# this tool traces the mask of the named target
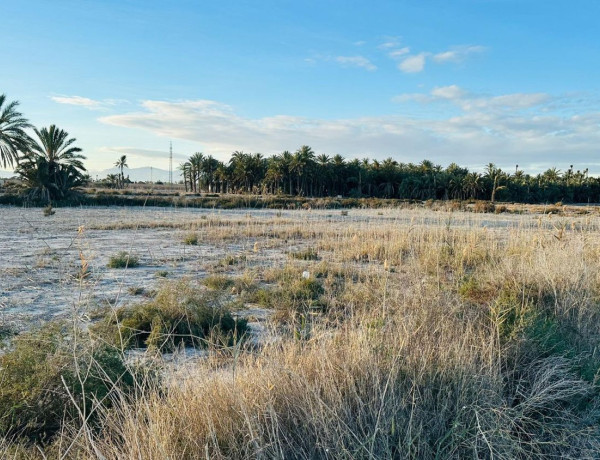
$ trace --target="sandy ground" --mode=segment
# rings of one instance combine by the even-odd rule
[[[190,230],[160,227],[164,224],[181,224],[209,219],[269,221],[284,220],[305,228],[325,223],[338,227],[351,225],[357,228],[387,224],[402,225],[431,225],[485,226],[499,231],[508,227],[534,224],[538,217],[523,215],[479,215],[464,213],[437,213],[420,210],[350,210],[346,216],[339,211],[210,210],[202,209],[97,207],[89,208],[59,208],[53,216],[45,217],[39,208],[0,207],[0,321],[3,326],[21,330],[58,316],[74,315],[83,316],[101,306],[118,306],[124,303],[138,301],[140,297],[133,294],[136,288],[153,289],[164,279],[193,278],[203,278],[226,256],[244,254],[248,257],[241,270],[259,264],[270,266],[283,265],[287,259],[286,252],[302,244],[297,242],[281,242],[254,254],[252,250],[257,238],[248,236],[241,229],[238,237],[203,241],[200,229],[198,246],[183,245],[183,237]],[[124,249],[139,257],[140,266],[124,270],[107,268],[109,257]],[[122,224],[134,225],[132,229],[109,229]],[[88,277],[81,278],[82,265],[87,265]]]

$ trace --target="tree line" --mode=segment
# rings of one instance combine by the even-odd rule
[[[536,175],[527,174],[516,165],[513,172],[504,171],[492,163],[487,164],[483,173],[471,171],[454,163],[445,168],[428,160],[416,164],[399,162],[389,157],[382,161],[367,159],[346,159],[340,155],[315,154],[311,147],[304,145],[294,152],[287,151],[268,157],[258,153],[233,152],[229,161],[224,162],[198,152],[179,166],[186,192],[280,194],[314,197],[370,197],[425,200],[434,199],[473,199],[510,201],[530,203],[551,202],[600,202],[600,178],[589,176],[588,170],[575,170],[571,164],[564,172],[554,167]],[[82,150],[73,144],[77,141],[55,125],[36,129],[18,110],[18,101],[8,103],[3,93],[0,97],[0,163],[4,167],[13,166],[26,185],[29,198],[47,201],[65,199],[73,188],[85,185],[89,180],[83,161]],[[128,167],[124,154],[115,164],[120,170],[120,174],[113,177],[116,188],[123,188],[125,184],[123,169]],[[36,137],[27,135],[27,129],[32,129]]]
[[[269,157],[256,153],[233,152],[228,162],[223,162],[198,152],[193,154],[187,161],[179,165],[186,192],[280,194],[321,197],[349,196],[428,200],[468,199],[533,203],[546,202],[600,202],[600,178],[590,177],[588,169],[576,171],[571,164],[564,172],[554,167],[536,175],[526,174],[517,164],[512,172],[505,171],[490,162],[482,173],[471,171],[454,163],[445,168],[428,160],[416,164],[399,162],[389,157],[382,161],[366,159],[346,159],[339,155],[315,154],[311,147],[304,145],[293,153],[288,151]]]

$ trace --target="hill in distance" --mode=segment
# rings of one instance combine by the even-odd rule
[[[129,176],[129,179],[134,182],[142,182],[151,181],[155,182],[159,181],[164,182],[168,182],[169,178],[169,172],[163,169],[152,167],[140,167],[138,168],[125,168],[124,173],[125,177]],[[121,169],[114,167],[100,171],[90,171],[90,175],[95,181],[96,177],[101,180],[110,174],[119,174]],[[181,173],[177,170],[173,170],[173,181],[178,182],[181,178]]]

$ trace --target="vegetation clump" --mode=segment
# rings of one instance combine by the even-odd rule
[[[43,215],[47,217],[51,216],[55,214],[55,211],[50,203],[43,209]]]
[[[118,388],[120,392],[128,391],[133,384],[133,376],[126,367],[118,350],[101,343],[91,342],[88,337],[78,337],[79,331],[62,322],[52,322],[37,330],[23,333],[13,339],[10,349],[0,356],[0,435],[7,437],[18,435],[33,440],[50,440],[64,423],[75,420],[81,415],[77,410],[86,410],[85,416],[95,420],[97,413],[94,407],[111,405],[109,394]]]
[[[224,290],[234,285],[234,281],[230,278],[226,276],[222,275],[212,275],[207,277],[203,280],[203,284],[210,289],[215,290]]]
[[[301,260],[311,261],[318,260],[318,254],[317,250],[313,247],[306,248],[308,249],[291,252],[289,254],[291,258]]]
[[[198,235],[197,233],[193,232],[185,235],[183,239],[183,243],[187,245],[197,245],[199,240]]]
[[[205,346],[211,337],[224,343],[231,343],[242,338],[247,328],[247,320],[234,318],[221,299],[207,293],[185,281],[181,281],[161,288],[153,299],[147,302],[121,308],[115,314],[109,313],[104,320],[93,328],[96,333],[118,345],[128,348],[150,348],[162,351],[172,351],[181,345],[199,347]]]
[[[110,257],[108,264],[108,268],[133,268],[139,266],[139,259],[137,256],[133,255],[126,251],[120,251],[120,252]]]

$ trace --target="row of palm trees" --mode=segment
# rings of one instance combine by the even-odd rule
[[[381,161],[365,159],[347,160],[340,155],[318,155],[308,146],[304,145],[293,153],[286,151],[267,158],[258,153],[233,152],[228,163],[196,152],[180,167],[187,192],[284,194],[307,196],[365,196],[410,199],[471,199],[504,200],[526,202],[600,202],[600,178],[590,177],[587,169],[575,171],[572,164],[564,173],[554,167],[538,175],[527,174],[516,165],[514,173],[505,172],[492,163],[488,164],[483,173],[473,172],[454,163],[445,168],[426,160],[419,163],[400,163],[391,158]],[[5,95],[0,95],[0,163],[4,167],[16,165],[16,171],[28,186],[30,197],[49,201],[65,198],[72,189],[87,182],[81,149],[74,146],[75,139],[54,125],[39,129],[33,127],[18,110],[18,101],[7,103]],[[115,165],[121,169],[117,182],[119,188],[124,186],[123,168],[127,167],[126,156],[122,155]],[[32,139],[27,133],[32,128],[38,139]]]
[[[82,150],[74,145],[76,138],[70,138],[67,132],[53,125],[37,129],[28,122],[18,110],[19,101],[7,102],[6,95],[2,94],[0,98],[0,163],[4,167],[16,167],[15,171],[21,177],[28,189],[29,198],[48,202],[52,200],[66,198],[73,188],[84,185],[88,180],[83,163],[85,156],[81,155]],[[30,137],[27,133],[27,129],[32,129],[37,139]]]
[[[513,173],[508,173],[490,162],[482,173],[474,172],[452,163],[446,169],[427,160],[417,163],[400,163],[391,158],[382,161],[365,159],[347,160],[340,155],[329,156],[324,154],[316,155],[310,147],[305,145],[293,153],[286,151],[267,158],[258,153],[233,152],[229,161],[225,163],[197,152],[179,166],[186,190],[193,192],[279,194],[314,196],[342,196],[414,199],[471,199],[502,200],[525,202],[555,202],[559,201],[580,202],[600,202],[600,179],[589,176],[587,169],[574,171],[572,164],[564,173],[554,167],[538,175],[526,174],[517,164]]]

